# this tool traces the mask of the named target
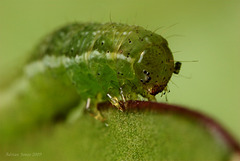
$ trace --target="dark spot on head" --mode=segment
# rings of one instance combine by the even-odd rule
[[[73,53],[74,49],[73,46],[70,51]]]
[[[151,79],[151,77],[148,77],[147,80],[150,81]]]
[[[150,34],[150,36],[153,36],[153,34]]]
[[[110,53],[109,49],[107,52],[108,53]]]
[[[130,53],[129,54],[128,52],[127,57],[129,57]]]
[[[157,75],[157,79],[159,76],[160,75]]]
[[[120,74],[123,75],[123,73]]]
[[[102,41],[101,44],[102,45],[105,43]]]
[[[148,73],[147,71],[146,75],[150,75],[149,71]]]
[[[128,38],[129,43],[131,43],[133,42],[129,39]]]
[[[100,73],[97,73],[97,75],[100,75]]]
[[[143,38],[139,37],[139,40],[142,41],[143,41]]]
[[[163,63],[163,61],[160,62]]]
[[[141,82],[143,82],[143,79],[140,79]]]
[[[148,72],[145,70],[143,70],[143,73],[146,74]]]

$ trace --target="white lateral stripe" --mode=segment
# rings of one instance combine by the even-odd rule
[[[138,61],[138,63],[142,63],[141,62],[145,53],[145,51],[143,51],[140,56],[140,57]]]
[[[74,57],[70,58],[66,56],[57,56],[59,57],[52,55],[53,56],[46,55],[42,60],[38,60],[31,63],[27,65],[25,69],[25,74],[26,72],[27,76],[31,77],[39,73],[43,73],[46,69],[51,68],[57,68],[61,66],[61,65],[67,68],[73,64],[76,63],[78,64],[86,61],[88,52],[86,52],[81,55],[77,55]],[[131,63],[131,62],[135,60],[130,57],[127,57],[122,54],[117,53],[109,53],[103,54],[96,50],[92,51],[88,58],[88,60],[95,59],[104,59],[104,57],[107,59],[112,60],[114,54],[116,54],[117,58],[118,59],[125,60]],[[144,53],[142,53],[141,56],[139,60],[143,58],[141,58],[142,57]]]

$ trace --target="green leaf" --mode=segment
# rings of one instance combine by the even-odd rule
[[[221,131],[221,127],[214,130],[212,126],[206,126],[207,122],[211,124],[212,119],[205,121],[207,117],[201,114],[197,116],[195,112],[190,110],[190,114],[186,114],[188,110],[184,108],[176,110],[174,106],[155,103],[143,102],[133,102],[125,112],[121,112],[104,103],[104,105],[107,109],[101,109],[102,114],[106,119],[105,123],[95,119],[86,113],[80,117],[77,121],[71,124],[64,122],[54,123],[56,124],[46,123],[38,128],[31,126],[36,129],[22,137],[16,138],[14,143],[7,144],[1,144],[1,160],[92,160],[159,160],[170,161],[175,160],[214,161],[229,160],[236,151],[230,143],[226,141],[225,135]],[[140,104],[142,108],[135,107]],[[157,105],[159,109],[153,107]],[[213,122],[214,125],[218,125]]]

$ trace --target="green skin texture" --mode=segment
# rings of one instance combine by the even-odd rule
[[[84,60],[80,62],[73,61],[66,67],[61,66],[54,69],[52,68],[49,69],[53,75],[56,75],[55,71],[61,71],[66,74],[70,78],[69,81],[75,86],[77,91],[81,98],[86,100],[90,98],[96,102],[100,100],[98,96],[103,100],[109,99],[115,106],[114,102],[121,100],[137,100],[139,94],[143,97],[151,101],[155,101],[155,95],[165,90],[174,70],[174,65],[173,56],[169,48],[166,40],[161,36],[138,26],[131,26],[123,24],[113,23],[100,24],[96,23],[75,23],[66,26],[54,32],[45,38],[39,45],[33,53],[28,63],[43,59],[46,55],[55,57],[59,57],[63,56],[67,57],[71,60],[75,60],[76,57],[85,54]],[[101,54],[101,57],[92,54],[97,51]],[[58,73],[58,81],[61,81]],[[124,59],[120,59],[120,57],[124,57]]]

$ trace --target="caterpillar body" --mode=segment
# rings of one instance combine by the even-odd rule
[[[181,66],[181,62],[174,63],[173,55],[168,46],[168,42],[161,36],[145,29],[139,26],[133,26],[117,23],[108,23],[104,24],[96,23],[74,23],[63,27],[49,35],[40,43],[30,58],[28,67],[26,69],[30,76],[37,72],[35,66],[41,66],[40,72],[49,71],[53,77],[56,77],[56,81],[61,81],[61,76],[68,79],[63,79],[70,82],[70,86],[74,86],[81,99],[87,100],[88,99],[98,101],[100,94],[102,100],[110,100],[111,103],[122,110],[124,105],[118,103],[120,99],[124,102],[128,100],[136,100],[141,96],[151,101],[155,100],[155,95],[166,90],[169,81],[173,73],[178,74]]]

